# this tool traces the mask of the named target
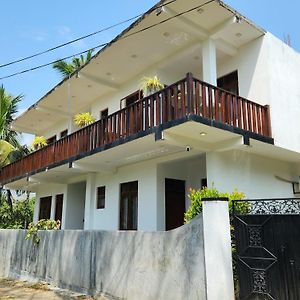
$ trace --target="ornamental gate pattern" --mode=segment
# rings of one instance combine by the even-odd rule
[[[233,223],[235,230],[235,241],[237,250],[236,261],[239,291],[239,299],[265,299],[288,300],[300,300],[300,199],[260,199],[258,200],[242,200],[234,201],[233,210]]]

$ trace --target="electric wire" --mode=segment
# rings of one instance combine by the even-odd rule
[[[48,63],[43,64],[17,72],[1,77],[0,76],[0,80],[6,79],[20,75],[42,68],[46,67],[55,63],[59,61],[68,59],[88,52],[89,51],[103,47],[113,43],[119,40],[125,39],[134,35],[138,34],[167,22],[183,15],[198,9],[210,3],[215,2],[215,0],[210,0],[198,6],[197,6],[177,14],[159,22],[148,26],[139,30],[126,35],[120,37],[110,42],[103,43],[94,47],[88,49],[65,57],[57,60],[52,61]]]
[[[0,65],[0,68],[2,68],[15,64],[34,58],[53,51],[66,46],[77,42],[90,37],[109,30],[116,27],[124,24],[134,20],[142,16],[145,13],[142,13],[135,16],[125,20],[123,20],[107,27],[91,33],[77,38],[64,43],[42,51],[19,59],[14,60],[10,62],[6,63]],[[165,3],[165,4],[157,6],[156,9],[163,8],[161,7],[166,6],[178,0],[172,0],[170,1]]]

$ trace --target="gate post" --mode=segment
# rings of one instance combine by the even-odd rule
[[[231,243],[230,225],[228,203],[228,198],[207,198],[202,199],[203,203],[203,229],[205,265],[206,289],[207,300],[234,300],[234,288],[233,277]]]

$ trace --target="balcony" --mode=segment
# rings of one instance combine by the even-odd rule
[[[194,78],[190,72],[185,78],[163,89],[156,93],[146,97],[110,115],[106,118],[98,121],[59,140],[52,144],[30,154],[24,158],[5,167],[0,172],[0,181],[1,185],[11,182],[54,167],[68,163],[104,150],[138,137],[191,120],[195,121],[250,137],[268,141],[272,141],[269,111],[269,106],[263,106]]]

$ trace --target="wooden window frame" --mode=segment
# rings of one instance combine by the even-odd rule
[[[68,134],[68,129],[66,129],[60,132],[60,139],[61,139],[67,136]]]
[[[120,206],[119,213],[119,229],[122,230],[137,230],[138,228],[138,182],[137,180],[135,181],[128,182],[122,183],[120,185],[120,199],[119,208]],[[127,199],[127,202],[125,202],[125,199]],[[125,222],[127,224],[122,224]]]
[[[39,211],[38,220],[45,219],[50,219],[51,217],[52,198],[52,196],[43,196],[45,197],[40,197],[39,200]],[[46,205],[41,203],[47,201],[49,201],[49,203],[45,206],[49,205],[49,216],[45,217],[44,215],[42,217],[41,214],[44,214],[44,212],[42,210],[42,206]]]
[[[98,188],[97,186],[96,193],[96,209],[105,209],[105,205],[106,191],[106,186],[99,186]]]

